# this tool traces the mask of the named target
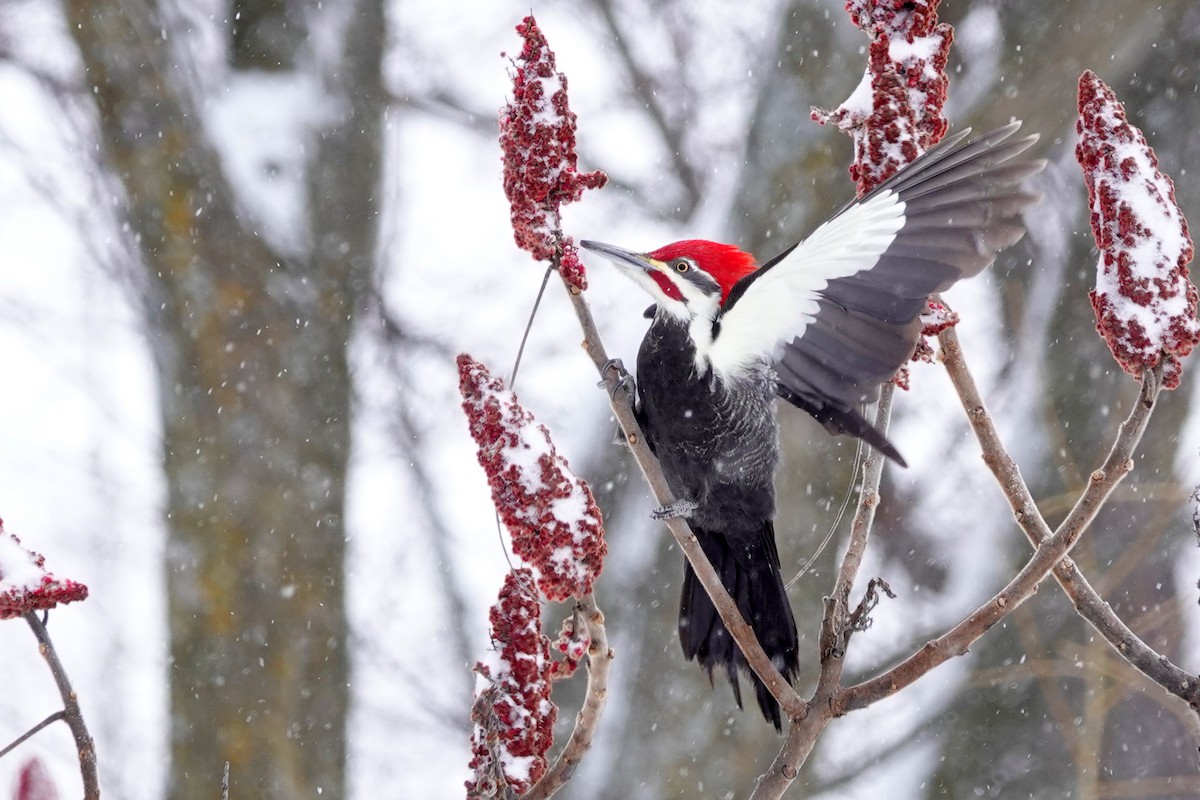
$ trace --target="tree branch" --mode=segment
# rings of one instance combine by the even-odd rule
[[[993,473],[1012,509],[1017,522],[1035,549],[1052,535],[1016,465],[1002,443],[967,365],[956,332],[950,327],[940,335],[941,359],[955,387],[983,452],[983,459]],[[1091,585],[1072,559],[1066,556],[1054,567],[1055,578],[1082,617],[1116,650],[1121,657],[1167,691],[1187,702],[1192,709],[1200,713],[1200,679],[1183,670],[1145,643],[1124,623]],[[1159,387],[1154,386],[1152,392],[1144,378],[1139,404],[1153,403]]]
[[[43,729],[57,721],[65,719],[65,711],[60,710],[50,715],[32,727],[9,744],[0,750],[0,758],[2,758],[30,738]]]
[[[25,614],[24,618],[32,629],[39,643],[39,651],[47,662],[58,688],[64,704],[63,717],[74,738],[79,758],[84,790],[84,800],[97,800],[100,796],[95,749],[93,741],[86,727],[76,695],[54,648],[46,628],[35,612],[31,611]]]
[[[849,595],[863,558],[878,504],[884,457],[871,448],[863,466],[863,485],[851,527],[849,543],[838,572],[832,596],[825,598],[820,637],[820,673],[812,699],[806,705],[806,715],[794,718],[784,743],[769,769],[757,781],[751,800],[776,800],[784,794],[798,775],[800,768],[809,757],[819,736],[835,715],[832,710],[834,701],[840,691],[846,648],[853,629],[849,622]],[[889,382],[882,387],[876,411],[875,427],[886,436],[888,428],[895,385]]]
[[[608,643],[603,615],[597,606],[593,595],[589,593],[576,606],[576,611],[586,627],[590,642],[588,652],[587,683],[584,701],[569,739],[555,762],[523,798],[523,800],[547,800],[570,780],[577,765],[590,746],[607,698],[608,673],[614,654]]]
[[[1002,590],[945,634],[929,642],[898,665],[875,678],[843,690],[833,699],[832,710],[837,717],[854,709],[862,708],[907,686],[936,666],[953,657],[965,654],[972,643],[1034,593],[1040,583],[1073,547],[1114,488],[1133,467],[1132,455],[1144,432],[1160,388],[1161,367],[1144,373],[1138,400],[1120,427],[1111,449],[1101,468],[1093,472],[1086,487],[1074,507],[1055,532],[1041,541],[1024,567]],[[967,409],[970,415],[977,415],[978,409]]]
[[[599,9],[608,28],[634,90],[654,126],[659,132],[675,173],[678,177],[685,192],[685,199],[680,205],[680,218],[687,218],[699,204],[701,197],[700,178],[687,157],[683,142],[683,131],[669,121],[652,80],[635,58],[627,36],[618,23],[616,13],[610,0],[596,0],[595,4]]]

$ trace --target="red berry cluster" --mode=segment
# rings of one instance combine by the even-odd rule
[[[847,0],[846,8],[856,25],[872,36],[867,74],[863,84],[850,99],[832,112],[813,109],[813,118],[823,124],[835,124],[839,129],[851,133],[855,141],[855,159],[849,170],[861,197],[901,169],[942,138],[949,124],[941,113],[947,96],[948,80],[945,70],[953,34],[952,27],[937,20],[937,0]]]
[[[88,595],[88,589],[86,585],[65,579],[58,579],[46,571],[44,556],[24,548],[16,536],[5,532],[0,519],[0,620],[22,616],[30,611],[47,610],[54,608],[57,604],[84,600]]]
[[[1173,182],[1158,169],[1157,157],[1140,130],[1128,122],[1124,108],[1110,88],[1089,69],[1080,77],[1077,156],[1089,191],[1092,228],[1101,256],[1097,269],[1096,287],[1090,294],[1098,329],[1121,367],[1134,376],[1164,361],[1164,387],[1177,388],[1181,372],[1180,360],[1200,342],[1200,322],[1197,318],[1197,288],[1190,282],[1187,265],[1195,255],[1186,222],[1176,201]]]
[[[563,621],[558,637],[553,644],[555,648],[564,658],[555,662],[554,678],[568,677],[575,672],[591,644],[591,639],[586,625],[581,624],[577,617],[572,616],[567,618]]]
[[[925,312],[921,316],[921,321],[923,326],[922,335],[927,336],[936,336],[949,328],[956,326],[960,320],[958,313],[942,302],[930,301],[927,305]]]
[[[606,551],[601,515],[588,485],[572,473],[566,461],[557,453],[548,432],[484,366],[464,353],[457,358],[461,392],[472,435],[479,446],[478,459],[486,472],[496,508],[510,534],[514,553],[537,573],[537,588],[551,601],[587,595],[600,572]]]
[[[518,568],[508,575],[490,614],[492,643],[497,648],[488,664],[480,662],[474,667],[482,682],[473,708],[472,759],[469,764],[474,776],[466,784],[468,798],[506,797],[505,787],[519,795],[525,793],[546,772],[546,755],[553,741],[553,728],[558,710],[550,700],[552,675],[555,666],[550,657],[549,640],[542,634],[539,602],[531,590],[533,575],[527,568]]]
[[[504,189],[510,204],[512,224],[517,245],[530,252],[536,260],[552,260],[557,253],[560,257],[559,269],[570,284],[581,291],[586,288],[586,275],[573,241],[561,233],[560,206],[580,199],[584,189],[602,187],[608,178],[601,170],[579,174],[575,149],[576,116],[569,110],[566,75],[556,71],[555,57],[533,17],[529,15],[515,28],[524,40],[522,51],[514,65],[512,100],[500,112],[500,142],[503,153]]]

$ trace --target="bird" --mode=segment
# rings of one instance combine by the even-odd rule
[[[630,391],[637,419],[676,499],[653,512],[654,518],[686,517],[699,544],[775,666],[791,684],[798,678],[798,633],[782,577],[774,526],[776,507],[774,481],[779,458],[778,398],[808,413],[831,433],[858,437],[901,466],[906,463],[892,443],[860,414],[859,405],[877,400],[879,390],[915,352],[928,297],[982,271],[1026,232],[1020,215],[1040,198],[1021,184],[1045,165],[1044,160],[1017,158],[1036,142],[1037,135],[1014,136],[1021,124],[1017,121],[970,140],[970,128],[943,140],[873,190],[847,205],[805,238],[759,266],[755,257],[733,245],[698,239],[681,240],[644,253],[585,239],[579,246],[610,261],[651,296],[650,325],[640,345]],[[697,661],[712,682],[714,669],[725,671],[739,707],[743,707],[738,672],[749,674],[762,715],[781,731],[780,706],[749,666],[686,560],[677,628],[685,659]]]

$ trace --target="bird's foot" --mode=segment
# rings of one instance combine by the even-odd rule
[[[615,358],[605,362],[600,371],[602,376],[606,376],[610,370],[614,370],[617,375],[615,383],[611,390],[611,394],[615,396],[618,391],[623,391],[631,403],[634,397],[634,381],[632,375],[626,370],[621,359]],[[606,378],[597,383],[597,387],[604,388],[607,382]]]
[[[654,509],[651,513],[651,518],[660,521],[679,517],[686,518],[690,518],[699,506],[696,502],[685,499],[677,499],[669,504]]]

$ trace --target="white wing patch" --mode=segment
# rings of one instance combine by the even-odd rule
[[[852,206],[819,227],[782,260],[753,281],[722,317],[718,335],[704,353],[717,376],[724,378],[734,377],[756,363],[775,360],[784,344],[801,336],[818,311],[818,299],[830,280],[850,276],[873,267],[894,240],[905,221],[905,205],[893,191],[886,190],[861,203]]]

